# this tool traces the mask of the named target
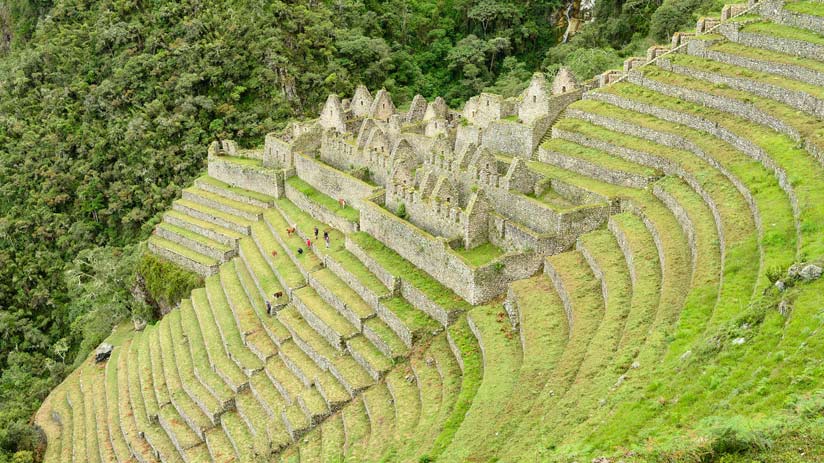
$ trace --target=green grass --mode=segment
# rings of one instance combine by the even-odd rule
[[[772,173],[757,161],[746,156],[727,144],[696,130],[683,126],[670,123],[648,115],[627,111],[615,106],[595,101],[579,101],[571,106],[585,111],[636,124],[642,127],[682,137],[696,144],[698,148],[718,162],[745,186],[752,195],[761,217],[769,217],[768,221],[763,221],[763,232],[762,241],[765,269],[774,266],[785,266],[794,258],[795,238],[795,226],[788,198],[777,182]],[[744,229],[737,227],[735,234],[728,233],[728,239],[734,240],[733,236],[745,236],[748,232],[747,223],[753,223],[744,214],[749,213],[742,203],[738,208],[739,214],[732,216],[728,223],[744,225]],[[622,137],[618,139],[622,145],[627,139],[633,143],[630,147],[637,146],[638,139],[628,139]],[[700,176],[707,179],[704,183],[708,187],[717,185],[708,178]],[[715,191],[731,191],[732,187],[727,188],[716,188]],[[662,148],[658,153],[667,154],[671,151]],[[683,162],[684,167],[689,167],[689,163]]]
[[[455,404],[450,413],[445,418],[440,432],[435,440],[429,456],[436,459],[447,449],[464,421],[483,380],[484,366],[479,344],[470,329],[465,317],[463,317],[448,328],[450,335],[457,346],[463,361],[463,374],[460,380],[461,382],[460,390],[455,399]],[[436,351],[442,355],[437,361],[441,364],[456,362],[449,349]]]
[[[491,262],[504,254],[504,251],[491,243],[487,242],[468,250],[464,248],[460,248],[453,250],[459,255],[465,259],[471,265],[475,267],[479,267]]]
[[[500,411],[505,407],[511,397],[520,387],[518,373],[521,367],[522,355],[518,338],[512,334],[508,319],[499,315],[504,310],[499,304],[475,308],[466,316],[474,322],[480,336],[479,342],[483,344],[483,376],[472,399],[471,404],[453,438],[454,444],[446,448],[440,457],[445,461],[486,461],[489,457],[480,458],[476,455],[482,449],[488,449],[487,444],[493,441],[501,428],[495,424],[502,417]],[[459,401],[455,411],[461,411],[463,402]],[[451,419],[446,425],[456,424]],[[469,342],[468,335],[464,334]]]
[[[824,17],[824,3],[817,1],[812,1],[808,0],[806,1],[789,1],[784,4],[784,9],[798,13]]]
[[[345,339],[352,336],[358,332],[354,326],[333,307],[326,303],[313,288],[307,286],[294,292],[294,297],[298,298],[308,309],[311,313],[340,337]]]
[[[258,167],[263,168],[262,160],[238,156],[234,156],[221,154],[217,156],[217,160],[218,159],[250,167]]]
[[[194,232],[187,229],[164,222],[157,225],[157,229],[163,229],[203,245],[210,248],[225,252],[231,250],[231,247],[225,245]]]
[[[149,238],[149,243],[177,254],[204,266],[212,266],[218,264],[217,260],[199,253],[179,244],[155,235]]]
[[[268,195],[261,193],[230,185],[207,175],[204,175],[196,179],[195,183],[205,183],[238,195],[243,196],[265,203],[269,204],[273,203],[274,198]]]
[[[184,193],[188,193],[212,202],[224,205],[232,209],[248,214],[257,214],[261,212],[261,208],[257,206],[252,205],[216,194],[196,187],[192,187],[183,190]]]
[[[243,369],[251,371],[262,369],[263,366],[261,360],[250,351],[245,345],[236,323],[218,275],[214,275],[206,279],[206,289],[214,318],[217,325],[226,350],[230,355]]]
[[[342,208],[336,199],[334,199],[320,192],[297,176],[287,178],[286,183],[294,188],[305,196],[308,200],[317,204],[332,213],[346,220],[357,223],[359,222],[359,212],[349,204]]]
[[[661,174],[655,169],[631,162],[596,149],[580,145],[576,143],[557,138],[552,138],[541,145],[542,148],[581,160],[610,170],[648,177],[654,177]]]
[[[820,165],[792,139],[737,117],[701,106],[665,96],[631,84],[622,83],[609,87],[606,91],[660,107],[695,115],[712,122],[716,122],[722,127],[749,140],[762,149],[788,174],[790,183],[799,201],[800,210],[799,225],[801,234],[798,248],[801,254],[813,257],[824,255],[824,242],[809,238],[824,229],[824,203],[814,200],[824,185],[824,176]],[[782,247],[786,247],[790,243],[785,242]]]
[[[733,42],[725,41],[724,42],[712,45],[709,50],[735,55],[755,60],[773,62],[777,63],[803,67],[819,72],[824,72],[824,62],[798,57],[769,50],[750,47]]]
[[[824,37],[813,32],[807,30],[770,22],[756,22],[758,23],[747,24],[742,28],[742,32],[762,34],[788,39],[808,42],[817,45],[824,45]]]

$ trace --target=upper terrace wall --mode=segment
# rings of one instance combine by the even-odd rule
[[[362,200],[375,194],[380,188],[368,184],[354,177],[322,163],[304,154],[295,154],[294,159],[296,175],[324,194],[336,199],[342,198],[356,207],[360,207]]]

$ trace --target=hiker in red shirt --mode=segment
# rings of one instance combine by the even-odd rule
[[[312,240],[308,239],[306,241],[307,248],[311,248],[311,241]]]

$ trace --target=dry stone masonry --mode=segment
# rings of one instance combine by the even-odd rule
[[[204,283],[161,320],[138,331],[120,329],[47,398],[35,419],[47,438],[45,461],[291,461],[377,461],[389,454],[403,462],[427,458],[439,461],[533,461],[551,438],[559,448],[579,445],[568,440],[624,397],[645,389],[629,370],[652,368],[666,358],[689,359],[688,343],[704,330],[726,325],[746,303],[773,295],[780,315],[791,316],[798,292],[822,278],[824,217],[819,206],[824,188],[824,48],[824,17],[800,13],[781,0],[726,5],[718,16],[702,17],[694,27],[585,83],[563,68],[552,78],[536,72],[524,92],[512,99],[482,92],[458,108],[416,94],[406,110],[399,110],[388,91],[358,86],[351,96],[329,95],[317,119],[290,123],[282,132],[267,134],[263,147],[245,150],[229,139],[208,145],[208,171],[182,192],[148,241],[150,251],[204,277]],[[730,260],[752,266],[746,279]]]

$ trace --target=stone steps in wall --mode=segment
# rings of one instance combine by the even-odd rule
[[[182,190],[182,198],[220,211],[225,213],[251,221],[260,220],[262,211],[260,207],[254,206],[243,202],[237,201],[215,193],[195,187]]]
[[[559,138],[554,138],[539,146],[537,159],[542,162],[586,175],[608,183],[635,188],[646,188],[648,184],[661,176],[660,172],[654,169],[630,162],[593,148],[587,147]]]
[[[205,175],[195,180],[195,186],[200,189],[219,195],[234,201],[243,203],[260,208],[267,208],[273,206],[275,198],[261,193],[233,186],[207,175]]]
[[[156,235],[149,238],[148,243],[149,250],[158,255],[177,264],[186,269],[204,276],[211,275],[218,271],[219,262],[215,259],[192,250],[187,247]]]

